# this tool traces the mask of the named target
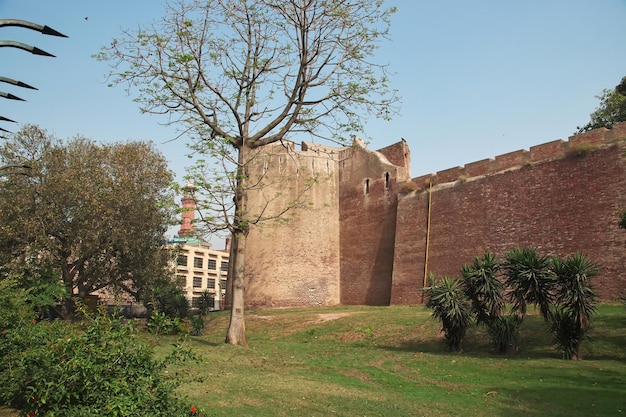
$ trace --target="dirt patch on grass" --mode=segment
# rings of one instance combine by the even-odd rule
[[[355,314],[351,312],[341,312],[339,313],[320,313],[315,315],[315,319],[310,319],[303,322],[308,324],[315,323],[321,323],[330,321]],[[265,315],[251,315],[251,317],[264,321],[271,321],[275,319],[275,316]]]
[[[343,312],[339,313],[323,313],[317,314],[317,318],[316,323],[321,323],[330,321],[338,319],[344,317],[352,315],[354,313],[348,312]]]
[[[247,317],[252,321],[256,321],[264,324],[265,328],[269,328],[280,331],[280,337],[304,330],[314,326],[320,325],[348,316],[355,314],[354,312],[329,312],[327,313],[320,313],[304,314],[299,316],[295,315],[279,315],[264,314],[262,315],[252,314]]]
[[[371,384],[373,382],[370,377],[366,374],[360,371],[352,370],[347,370],[339,373],[349,377],[355,378],[362,382],[362,383]]]
[[[261,320],[267,320],[265,321],[273,320],[274,318],[274,316],[266,316],[256,315],[252,315],[249,317],[255,318]]]

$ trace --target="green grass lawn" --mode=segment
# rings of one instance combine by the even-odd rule
[[[591,340],[584,344],[582,361],[564,361],[550,345],[551,339],[540,316],[532,315],[523,323],[521,347],[515,355],[507,357],[494,355],[485,332],[477,328],[470,330],[462,354],[446,353],[439,331],[439,324],[430,318],[430,312],[422,307],[350,307],[297,310],[267,310],[249,311],[247,318],[249,348],[236,348],[223,344],[228,317],[228,313],[213,313],[207,319],[205,335],[189,339],[187,343],[200,354],[204,362],[179,369],[186,381],[179,391],[212,416],[475,416],[602,416],[626,414],[626,312],[623,306],[602,305],[599,310]],[[160,349],[166,350],[173,340],[160,339]]]
[[[507,357],[494,354],[484,330],[471,328],[461,354],[446,352],[439,330],[439,323],[430,318],[430,311],[422,307],[352,307],[248,311],[246,320],[249,348],[232,347],[223,343],[228,321],[228,312],[213,313],[208,316],[203,337],[189,337],[185,343],[201,357],[203,363],[187,363],[167,372],[181,374],[184,383],[178,390],[196,406],[205,409],[208,415],[233,417],[294,416],[428,416],[531,416],[611,416],[626,415],[626,311],[622,305],[600,305],[590,340],[583,345],[583,361],[564,361],[550,345],[551,339],[541,318],[532,313],[522,325],[522,343],[517,354]],[[164,355],[178,339],[162,336],[157,343],[157,352]],[[17,415],[0,408],[0,417]]]

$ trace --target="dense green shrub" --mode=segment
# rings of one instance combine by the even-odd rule
[[[193,357],[191,353],[177,345],[169,356],[161,360],[155,359],[151,348],[139,340],[132,324],[100,314],[92,317],[85,317],[80,325],[59,321],[27,322],[2,331],[0,338],[0,401],[4,404],[20,410],[22,415],[57,416],[120,416],[129,417],[160,416],[164,417],[198,415],[198,410],[193,409],[173,393],[177,385],[177,379],[168,379],[166,371],[167,365]]]
[[[25,291],[27,304],[32,308],[39,318],[44,318],[59,314],[53,312],[55,307],[68,298],[67,291],[59,277],[59,275],[50,265],[46,264],[28,263],[15,268],[10,275],[14,278]]]
[[[0,279],[0,331],[5,332],[13,328],[18,327],[30,322],[36,318],[36,313],[29,301],[28,293],[20,285],[16,279]]]
[[[160,312],[171,318],[177,318],[182,319],[187,317],[189,312],[189,302],[182,289],[173,283],[172,283],[155,289],[154,292],[154,301],[151,310]]]
[[[189,317],[187,318],[181,319],[177,317],[171,317],[162,312],[157,311],[150,316],[147,323],[147,330],[151,333],[157,336],[162,335],[187,335],[193,332],[193,322]]]

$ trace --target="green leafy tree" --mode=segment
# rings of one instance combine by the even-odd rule
[[[623,77],[619,85],[612,89],[605,89],[595,98],[599,98],[600,104],[590,116],[591,121],[582,127],[578,127],[576,133],[582,133],[599,128],[610,128],[617,123],[626,121],[626,77]]]
[[[472,313],[470,304],[465,296],[463,292],[461,281],[445,276],[439,280],[435,280],[432,285],[424,289],[426,291],[427,301],[426,306],[433,309],[433,316],[441,321],[446,346],[452,351],[461,352],[463,349],[463,340],[467,331],[471,324],[472,320]]]
[[[82,298],[102,289],[128,294],[140,301],[146,300],[157,282],[166,282],[171,279],[171,253],[162,247],[163,236],[172,218],[173,197],[169,187],[172,180],[172,175],[163,156],[149,143],[135,142],[100,145],[79,136],[65,142],[55,139],[37,126],[27,125],[0,146],[1,163],[25,163],[30,167],[28,175],[4,177],[0,183],[0,254],[2,270],[5,274],[11,273],[27,278],[29,269],[47,270],[50,279],[61,279],[68,293]]]
[[[207,215],[213,219],[221,217],[221,228],[229,232],[233,238],[229,284],[231,314],[226,343],[247,345],[244,316],[244,282],[246,243],[250,228],[264,220],[263,216],[248,206],[248,193],[259,185],[259,178],[249,173],[249,167],[266,145],[280,143],[298,134],[345,143],[348,137],[360,131],[370,116],[389,118],[396,112],[397,97],[389,87],[386,67],[375,63],[372,59],[381,39],[388,35],[389,17],[396,10],[384,8],[382,0],[353,1],[349,0],[209,0],[205,1],[179,1],[168,7],[168,14],[159,22],[135,32],[127,32],[102,50],[98,58],[112,63],[111,73],[114,84],[124,84],[137,91],[142,111],[169,115],[172,122],[193,133],[209,155],[218,156],[224,161],[224,169],[216,180],[202,182],[227,184],[220,189],[231,195],[219,205],[220,213]],[[224,194],[218,189],[218,201]]]

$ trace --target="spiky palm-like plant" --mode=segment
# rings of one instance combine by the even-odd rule
[[[551,268],[551,257],[539,255],[535,248],[515,248],[507,253],[503,266],[506,276],[506,285],[509,289],[509,294],[512,304],[512,310],[519,313],[522,321],[526,315],[528,304],[538,306],[543,317],[547,320],[550,314],[550,309],[553,304],[556,281]]]
[[[503,284],[498,278],[498,274],[501,268],[500,263],[494,255],[487,251],[483,257],[474,257],[472,264],[466,264],[460,269],[463,277],[462,288],[466,297],[470,300],[477,324],[488,324],[499,317],[505,302],[503,294]]]
[[[472,315],[470,305],[463,292],[461,286],[461,281],[446,276],[429,287],[425,288],[428,299],[426,306],[433,309],[433,316],[441,320],[446,345],[451,351],[462,352],[462,343],[467,330],[471,324]]]
[[[519,329],[521,322],[520,317],[514,314],[510,315],[499,316],[490,321],[487,328],[493,344],[497,352],[501,354],[510,354],[516,351],[520,338],[520,333]]]
[[[214,307],[214,297],[207,289],[200,294],[198,301],[198,309],[201,316],[206,316],[210,309]]]
[[[553,314],[553,323],[551,327],[555,343],[562,352],[565,359],[573,359],[580,358],[580,345],[587,337],[588,331],[592,325],[592,317],[595,312],[595,293],[591,285],[591,278],[598,274],[600,269],[598,264],[590,260],[581,254],[577,253],[564,259],[552,258],[552,269],[556,278],[558,286],[556,301],[558,305]]]
[[[550,327],[550,331],[553,336],[553,342],[562,354],[564,359],[576,359],[580,358],[579,348],[583,341],[589,336],[577,325],[572,317],[566,313],[562,307],[556,306],[552,314],[552,321]]]

